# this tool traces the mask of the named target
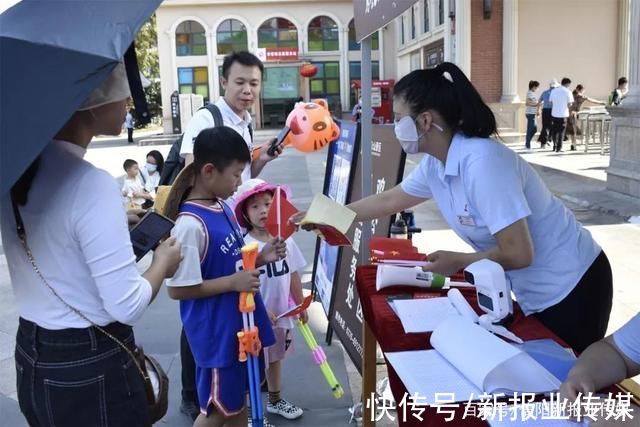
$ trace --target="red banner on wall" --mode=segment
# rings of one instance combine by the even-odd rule
[[[299,56],[298,55],[298,48],[266,48],[266,57],[267,61],[286,60],[298,60]]]

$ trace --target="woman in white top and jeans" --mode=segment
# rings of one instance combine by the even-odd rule
[[[539,101],[535,93],[539,86],[539,82],[534,80],[529,82],[529,89],[527,93],[525,115],[527,120],[527,124],[526,139],[525,146],[527,150],[531,150],[531,141],[537,130],[535,122],[536,117],[538,114]]]
[[[119,133],[127,99],[130,95],[124,66],[119,63],[102,85],[97,88],[63,127],[11,190],[11,196],[2,200],[1,225],[3,243],[20,317],[15,350],[18,402],[30,426],[140,426],[149,424],[146,396],[142,379],[133,359],[117,344],[67,306],[71,306],[133,350],[135,345],[131,324],[139,318],[158,291],[164,279],[173,275],[180,261],[180,246],[173,238],[157,247],[150,267],[142,277],[137,270],[119,190],[113,177],[82,159],[94,135],[115,135]],[[22,219],[28,245],[40,273],[60,298],[56,297],[36,272],[17,234],[17,217]]]

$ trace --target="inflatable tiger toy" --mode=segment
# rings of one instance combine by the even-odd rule
[[[311,152],[319,150],[338,138],[340,134],[340,130],[338,126],[333,120],[329,111],[327,103],[324,99],[316,99],[311,102],[298,102],[288,116],[286,120],[285,125],[289,127],[291,131],[285,139],[282,146],[291,145],[301,152]],[[261,149],[266,149],[266,145],[255,149],[253,153],[253,159],[259,157]]]

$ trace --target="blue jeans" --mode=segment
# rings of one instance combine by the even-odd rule
[[[535,114],[526,114],[527,122],[526,140],[525,145],[527,149],[532,147],[531,146],[531,141],[533,137],[537,131],[537,128],[535,122]]]
[[[144,383],[132,358],[112,340],[93,327],[78,329],[48,330],[20,317],[15,350],[17,393],[20,408],[30,426],[100,427],[115,426],[150,426]],[[131,349],[135,349],[132,327],[118,323],[113,323],[103,328]]]

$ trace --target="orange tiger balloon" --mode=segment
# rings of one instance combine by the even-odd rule
[[[331,142],[337,139],[340,134],[340,129],[331,117],[327,103],[324,99],[316,99],[308,103],[298,102],[287,118],[286,125],[292,130],[285,140],[285,144],[291,144],[300,151],[305,152],[311,152],[319,150]]]
[[[329,111],[327,103],[324,99],[316,99],[308,103],[300,102],[296,103],[293,110],[289,114],[285,123],[291,130],[281,145],[283,148],[290,144],[300,151],[305,152],[311,152],[320,150],[329,143],[337,139],[340,134],[340,130],[337,124],[333,120]],[[255,161],[260,155],[262,151],[267,149],[267,145],[254,148],[252,157]]]

